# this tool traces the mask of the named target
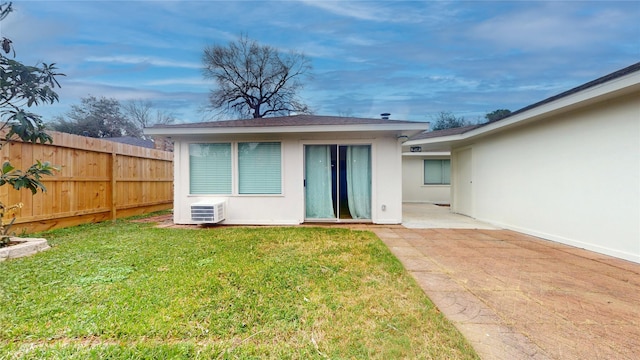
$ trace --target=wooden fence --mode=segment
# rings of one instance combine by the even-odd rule
[[[25,170],[37,161],[47,161],[59,167],[54,176],[46,176],[42,178],[48,192],[34,195],[27,188],[18,191],[7,185],[0,187],[0,202],[6,205],[22,203],[23,207],[15,213],[16,220],[12,229],[17,235],[93,222],[108,220],[172,208],[173,202],[173,153],[164,151],[139,147],[98,139],[55,132],[49,132],[53,139],[53,144],[37,144],[13,142],[4,145],[1,151],[2,163],[9,160],[15,168]]]

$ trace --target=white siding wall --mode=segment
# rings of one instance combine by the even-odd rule
[[[373,164],[372,195],[372,219],[374,223],[385,224],[398,224],[402,222],[402,166],[401,143],[395,138],[391,138],[377,139],[375,149],[373,152],[374,160]]]
[[[284,225],[300,224],[304,221],[303,148],[305,144],[372,144],[372,222],[377,223],[402,223],[401,182],[401,148],[396,138],[366,139],[358,139],[335,135],[330,139],[317,135],[306,135],[304,139],[288,136],[284,139],[269,137],[268,141],[281,141],[283,154],[282,162],[283,186],[283,194],[261,196],[241,195],[218,197],[189,195],[189,161],[188,146],[189,142],[214,142],[205,138],[194,141],[174,138],[175,143],[174,222],[181,224],[192,223],[190,216],[190,204],[206,199],[227,201],[227,217],[223,224],[240,224],[263,225],[273,224]],[[264,139],[244,138],[240,141],[263,141]],[[235,141],[227,138],[226,142]]]
[[[403,176],[402,180],[403,202],[446,204],[450,204],[450,185],[424,185],[424,159],[447,159],[444,157],[430,157],[422,156],[408,155],[402,157],[402,170]]]
[[[452,210],[459,211],[461,207],[472,206],[470,215],[478,219],[548,239],[634,261],[640,262],[640,103],[636,95],[613,100],[490,137],[479,139],[472,145],[472,196],[462,196],[456,188],[459,184],[454,176],[454,203],[461,202]],[[454,149],[453,156],[454,163],[458,160],[459,152]]]

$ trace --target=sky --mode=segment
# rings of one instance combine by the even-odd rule
[[[48,121],[65,114],[86,96],[114,98],[122,103],[132,100],[151,101],[154,108],[173,115],[179,123],[221,120],[206,110],[208,94],[216,85],[202,76],[202,56],[205,46],[225,45],[243,35],[284,52],[295,51],[304,53],[311,61],[313,77],[307,80],[300,96],[317,115],[334,115],[376,118],[387,111],[396,120],[432,121],[443,111],[473,122],[482,120],[485,114],[498,109],[516,110],[590,81],[640,61],[640,1],[315,1],[311,0],[259,1],[16,1],[13,13],[0,23],[0,36],[12,39],[17,59],[27,65],[54,63],[66,77],[60,77],[59,103],[32,109]]]

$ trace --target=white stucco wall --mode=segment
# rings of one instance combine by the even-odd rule
[[[283,179],[281,195],[243,195],[215,196],[189,195],[189,143],[196,143],[222,141],[237,141],[234,139],[214,140],[210,138],[188,139],[175,138],[174,222],[181,224],[191,224],[190,205],[195,202],[206,200],[227,200],[226,219],[222,224],[285,225],[299,224],[304,222],[304,192],[303,181],[304,173],[303,149],[305,144],[340,144],[344,145],[371,144],[372,150],[372,222],[396,224],[402,222],[401,163],[401,151],[399,142],[395,137],[381,138],[360,138],[332,133],[329,140],[326,135],[312,134],[297,135],[287,135],[280,137],[273,135],[258,137],[244,137],[238,141],[280,141],[282,146],[282,175]]]
[[[423,156],[411,154],[402,157],[402,170],[403,176],[402,180],[403,202],[427,203],[446,204],[450,204],[450,185],[424,185],[424,159],[447,159],[450,157],[436,156]]]
[[[526,126],[475,140],[472,144],[452,150],[452,167],[456,173],[461,149],[471,149],[471,195],[465,195],[458,176],[453,176],[453,210],[511,229],[567,244],[634,261],[640,263],[640,103],[637,93],[597,104]]]

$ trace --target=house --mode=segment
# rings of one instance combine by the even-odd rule
[[[117,137],[101,138],[104,140],[136,146],[153,149],[155,148],[154,141],[146,139],[138,138],[130,136],[124,136],[122,137]]]
[[[434,137],[444,136],[462,133],[477,127],[481,125],[472,125],[464,127],[447,129],[419,133],[413,136],[403,145],[403,155],[402,159],[403,165],[403,202],[408,203],[429,203],[443,205],[450,205],[450,152],[448,148],[444,147],[441,149],[433,148],[429,151],[423,151],[421,146],[413,146],[407,145],[423,139]]]
[[[450,204],[450,151],[441,151],[419,152],[414,150],[413,152],[403,150],[402,159],[402,164],[403,178],[402,182],[403,196],[403,202],[408,203],[417,203]]]
[[[224,204],[224,224],[278,224],[289,225],[307,222],[369,222],[381,224],[397,224],[402,222],[402,176],[401,145],[403,140],[426,129],[429,124],[420,122],[305,115],[169,125],[160,125],[145,129],[145,134],[170,138],[174,143],[174,223],[191,224],[199,222],[190,211],[201,204]]]
[[[640,62],[628,67],[522,109],[501,120],[447,134],[426,133],[423,138],[409,140],[403,145],[420,147],[422,151],[451,151],[451,208],[453,212],[462,214],[506,228],[554,241],[633,261],[640,262]]]

